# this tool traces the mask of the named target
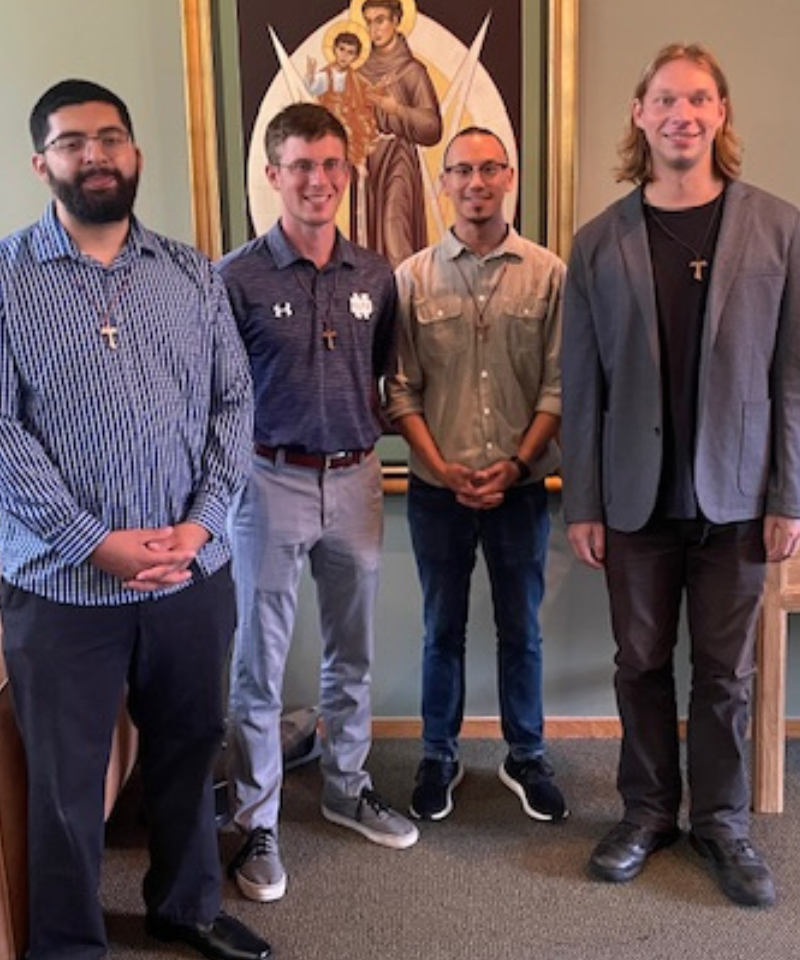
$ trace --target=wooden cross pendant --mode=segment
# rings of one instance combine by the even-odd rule
[[[703,274],[703,268],[708,266],[708,261],[704,259],[695,259],[688,264],[694,271],[694,279],[697,281],[701,281],[704,279]]]
[[[335,350],[335,343],[337,336],[335,329],[327,328],[323,330],[322,336],[326,349],[330,351]]]
[[[118,344],[117,342],[118,328],[111,324],[108,319],[100,329],[100,335],[104,338],[109,349],[113,350],[117,349]]]

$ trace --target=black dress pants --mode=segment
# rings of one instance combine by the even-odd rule
[[[223,733],[223,668],[235,625],[235,608],[229,567],[165,598],[111,607],[57,604],[3,582],[0,600],[6,661],[27,759],[29,783],[29,825],[30,960],[98,960],[107,953],[106,929],[98,897],[104,837],[104,778],[118,708],[127,682],[128,707],[140,735],[140,761],[149,831],[150,866],[142,885],[147,912],[177,921],[208,922],[220,908],[220,871],[211,777],[213,764]]]
[[[607,530],[606,572],[617,649],[615,685],[623,731],[618,778],[626,820],[661,831],[676,826],[682,797],[677,708],[673,663],[681,606],[685,598],[690,644],[691,669],[687,745],[690,824],[699,835],[716,838],[739,838],[748,836],[750,797],[745,751],[754,660],[754,634],[765,572],[765,557],[761,520],[715,526],[705,521],[664,521],[654,521],[635,534]]]

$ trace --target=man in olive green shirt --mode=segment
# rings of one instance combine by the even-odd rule
[[[537,820],[558,821],[568,813],[544,755],[541,648],[538,612],[544,590],[544,567],[549,525],[545,476],[559,465],[559,452],[554,440],[560,421],[560,320],[564,265],[555,255],[520,237],[504,218],[503,203],[514,177],[505,146],[492,131],[471,127],[456,135],[445,151],[441,185],[456,211],[453,229],[437,244],[412,256],[397,268],[401,323],[398,369],[388,384],[388,416],[410,444],[409,524],[424,597],[423,752],[411,805],[412,816],[438,821],[452,812],[452,792],[464,776],[457,749],[464,705],[464,662],[470,583],[479,544],[483,551],[491,582],[497,630],[500,715],[509,751],[498,775],[519,797],[526,813]]]

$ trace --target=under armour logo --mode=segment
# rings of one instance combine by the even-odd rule
[[[350,298],[350,310],[353,316],[358,319],[367,320],[371,318],[373,311],[373,303],[368,293],[359,293],[353,292]]]
[[[277,303],[273,305],[273,313],[276,318],[291,317],[293,314],[292,304],[288,301],[283,303]]]

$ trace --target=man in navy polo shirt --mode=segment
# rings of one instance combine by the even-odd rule
[[[319,105],[292,104],[271,120],[266,132],[267,178],[282,199],[282,217],[269,232],[226,257],[220,266],[251,363],[256,403],[253,470],[233,518],[234,568],[240,617],[231,672],[229,747],[236,804],[235,822],[248,838],[230,867],[244,896],[257,901],[279,900],[286,890],[286,874],[278,851],[277,828],[282,772],[280,725],[282,683],[295,619],[299,579],[307,558],[317,586],[322,639],[320,707],[325,729],[321,765],[324,783],[322,813],[330,821],[354,829],[373,842],[393,848],[408,848],[419,838],[416,827],[382,801],[364,768],[371,741],[370,677],[374,643],[374,610],[380,567],[383,515],[380,465],[373,448],[381,430],[377,414],[378,379],[388,370],[393,357],[396,290],[390,266],[383,257],[349,243],[336,229],[335,218],[349,181],[346,132],[336,117]]]

